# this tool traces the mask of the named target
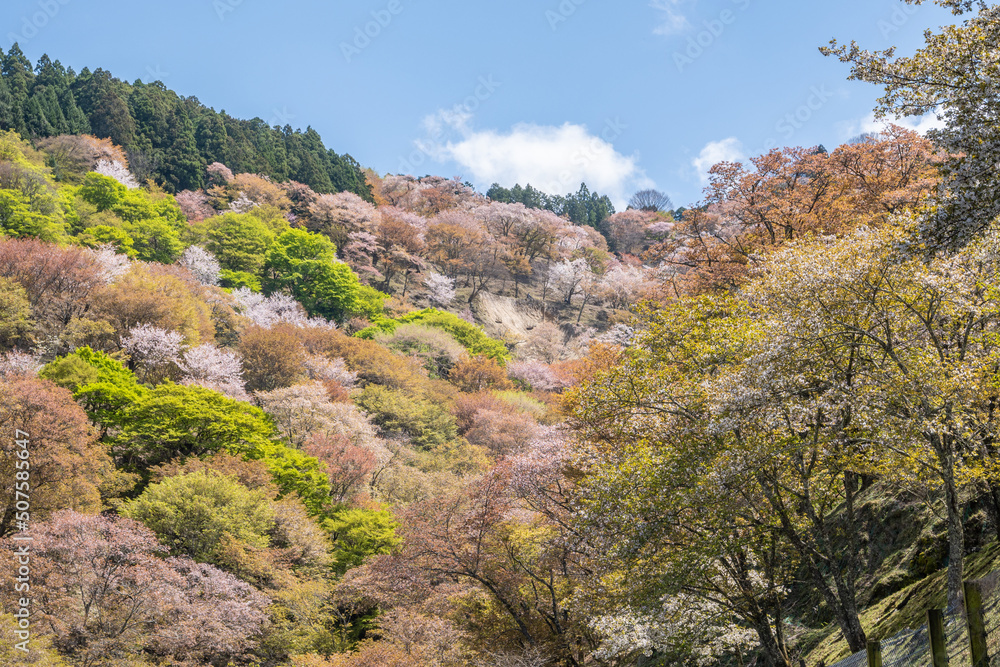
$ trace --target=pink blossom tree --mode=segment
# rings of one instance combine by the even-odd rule
[[[38,356],[18,351],[12,351],[0,356],[0,378],[17,375],[26,376],[35,376],[44,365]]]
[[[186,190],[177,194],[175,198],[182,212],[189,223],[196,223],[204,220],[217,214],[208,197],[202,190],[195,191]]]
[[[210,186],[224,186],[234,180],[234,173],[226,166],[219,162],[212,162],[206,169]]]
[[[167,551],[150,530],[133,520],[65,511],[57,512],[48,522],[33,524],[32,595],[38,630],[52,635],[55,644],[77,664],[91,667],[134,657],[138,653],[173,662],[224,662],[245,659],[266,624],[269,600],[249,585],[214,567],[182,558],[160,559],[157,554]],[[0,546],[11,557],[16,543],[7,539]],[[3,585],[2,597],[14,595],[13,585]],[[9,568],[3,574],[12,578]]]
[[[565,388],[568,384],[556,375],[549,365],[539,361],[529,360],[511,362],[507,368],[509,377],[513,380],[534,390],[547,391],[553,391]]]
[[[353,193],[343,192],[342,193],[321,195],[310,207],[310,217],[309,226],[310,230],[324,233],[332,239],[338,248],[346,246],[346,240],[352,233],[363,232],[374,234],[377,230],[381,217],[377,208]]]

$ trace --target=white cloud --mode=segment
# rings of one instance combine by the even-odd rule
[[[528,123],[517,124],[508,131],[473,129],[470,115],[445,111],[425,119],[425,126],[431,139],[417,142],[419,148],[440,161],[453,161],[465,169],[477,185],[488,186],[495,182],[508,187],[516,183],[529,184],[547,193],[562,195],[576,191],[584,181],[591,190],[611,197],[616,206],[623,205],[634,191],[655,186],[638,164],[638,157],[620,154],[612,143],[626,127],[618,121],[609,121],[599,134],[591,133],[585,126],[568,122],[560,126],[545,126]],[[444,141],[447,129],[457,136]]]
[[[714,165],[724,161],[735,162],[746,158],[742,143],[735,137],[730,137],[719,141],[709,142],[701,151],[698,157],[693,159],[692,163],[703,185],[707,185],[709,181],[708,171]]]
[[[658,11],[660,18],[658,24],[654,29],[654,34],[663,35],[670,35],[682,32],[691,26],[686,16],[680,11],[680,6],[686,0],[651,0],[650,6]]]
[[[916,117],[876,120],[874,113],[870,113],[863,118],[837,124],[842,140],[848,140],[866,133],[876,133],[882,131],[889,122],[914,131],[923,134],[932,129],[939,129],[944,127],[944,122],[938,119],[936,113],[932,112],[922,116]]]

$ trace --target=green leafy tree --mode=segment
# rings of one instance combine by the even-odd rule
[[[965,17],[961,24],[943,27],[940,32],[926,31],[925,46],[910,57],[895,57],[895,47],[882,51],[867,51],[853,41],[848,45],[839,45],[836,40],[820,50],[851,65],[851,79],[882,85],[885,92],[875,109],[877,117],[887,117],[921,115],[932,112],[945,121],[944,128],[930,130],[927,135],[941,150],[943,179],[938,196],[938,206],[929,212],[924,225],[924,239],[933,251],[961,247],[990,225],[1000,214],[1000,180],[996,166],[1000,161],[1000,128],[996,121],[1000,92],[995,74],[997,63],[996,45],[1000,39],[1000,6],[983,1],[963,0],[933,0],[937,4]],[[910,4],[922,4],[928,0],[904,0]]]
[[[18,191],[10,190],[0,190],[0,227],[6,235],[17,237],[35,237],[51,241],[58,237],[57,227],[50,217],[32,210],[30,200]]]
[[[113,453],[125,469],[141,471],[173,460],[225,451],[243,458],[262,462],[283,494],[297,493],[313,514],[321,514],[330,501],[329,481],[318,460],[290,447],[278,440],[278,433],[271,419],[260,409],[202,387],[165,384],[150,390],[142,390],[131,404],[114,413],[116,432],[111,443]],[[77,394],[83,394],[101,385],[85,385]]]
[[[161,218],[151,218],[132,223],[127,223],[125,228],[131,239],[135,254],[137,259],[147,262],[155,262],[163,264],[172,264],[180,257],[184,249],[176,228],[167,221]]]
[[[110,429],[119,430],[124,423],[127,411],[147,393],[147,389],[139,384],[135,375],[119,361],[102,352],[95,351],[88,347],[83,347],[73,353],[57,359],[45,366],[39,375],[73,392],[74,397],[83,407],[92,421],[101,426],[105,433]]]
[[[30,342],[30,335],[33,328],[30,305],[25,290],[16,282],[8,278],[0,277],[0,349],[9,349],[17,345]]]
[[[330,534],[334,541],[334,567],[338,574],[342,574],[361,565],[372,556],[389,553],[401,543],[395,532],[400,524],[389,511],[358,508],[337,510],[330,518],[323,521],[323,526]]]
[[[440,329],[446,332],[467,350],[471,356],[485,356],[503,365],[509,360],[510,354],[505,344],[501,341],[491,338],[478,326],[468,322],[450,312],[429,308],[423,310],[410,312],[396,319],[378,318],[373,326],[360,331],[357,336],[365,339],[372,340],[381,335],[394,333],[400,325],[416,324]]]
[[[373,422],[390,433],[401,433],[410,437],[413,443],[421,447],[431,448],[445,444],[457,438],[457,425],[455,419],[444,406],[412,396],[405,392],[376,385],[368,385],[356,399],[357,404],[368,412]]]
[[[267,252],[275,240],[274,234],[268,226],[257,217],[247,214],[227,213],[207,221],[206,246],[215,256],[224,270],[236,272],[245,272],[257,276],[261,274],[267,258]]]
[[[217,562],[217,551],[224,536],[228,535],[250,547],[265,548],[270,544],[269,534],[274,525],[274,511],[267,493],[261,490],[250,490],[231,477],[209,470],[205,470],[167,478],[146,488],[142,494],[122,508],[121,514],[145,524],[175,555],[187,555],[200,562]]]
[[[272,421],[259,409],[202,387],[165,384],[144,393],[121,414],[121,432],[116,436],[113,449],[123,464],[130,467],[145,468],[163,463],[177,457],[198,456],[223,450],[238,454],[254,452],[266,447],[278,435]]]
[[[360,307],[361,286],[357,277],[348,265],[336,260],[336,248],[330,240],[321,235],[293,229],[278,237],[268,253],[263,284],[267,291],[288,290],[306,309],[312,315],[319,315],[340,321]]]

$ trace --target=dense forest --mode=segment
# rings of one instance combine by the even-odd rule
[[[261,119],[241,120],[203,106],[195,97],[182,98],[159,82],[127,84],[102,69],[75,72],[44,56],[34,68],[15,43],[6,54],[0,51],[0,130],[13,130],[30,140],[69,134],[91,134],[110,139],[127,153],[133,175],[143,184],[151,177],[170,192],[206,186],[205,166],[219,161],[238,171],[264,175],[281,181],[296,180],[321,193],[350,191],[370,201],[371,197],[359,164],[348,155],[341,156],[325,147],[317,131],[293,131],[291,127],[273,128]]]
[[[935,111],[945,124],[925,136],[895,125],[835,148],[789,147],[713,167],[703,199],[679,210],[656,190],[637,192],[624,212],[586,187],[561,198],[521,185],[480,193],[459,179],[378,174],[324,148],[317,135],[232,119],[154,85],[122,83],[101,70],[76,74],[44,57],[33,70],[15,46],[4,57],[0,89],[0,593],[0,664],[49,666],[478,667],[825,666],[898,629],[928,600],[961,610],[967,574],[1000,568],[1000,474],[997,463],[1000,346],[1000,127],[997,123],[1000,8],[961,0],[937,0],[965,21],[933,34],[912,58],[833,43],[823,51],[847,64],[852,78],[886,87],[878,111],[889,117]]]

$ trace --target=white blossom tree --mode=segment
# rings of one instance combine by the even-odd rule
[[[548,278],[548,284],[563,300],[566,304],[570,304],[575,296],[582,291],[583,283],[593,275],[591,268],[584,258],[573,260],[567,260],[553,264],[549,269]]]
[[[198,281],[204,285],[217,286],[219,282],[221,267],[212,253],[198,246],[190,246],[184,252],[177,263],[191,271]]]
[[[335,328],[335,324],[321,318],[309,318],[303,307],[291,296],[281,293],[277,293],[268,297],[244,287],[235,290],[231,293],[236,300],[237,311],[256,325],[266,328],[270,328],[281,323],[287,323],[302,327],[312,327]]]
[[[662,598],[659,608],[641,610],[625,607],[591,619],[591,629],[602,639],[601,647],[594,653],[596,658],[606,661],[624,661],[630,663],[641,656],[649,658],[656,654],[659,658],[671,660],[671,664],[695,664],[701,667],[716,665],[721,657],[727,654],[737,654],[742,665],[744,653],[749,653],[756,644],[756,636],[753,631],[736,624],[729,613],[719,605],[686,594]]]
[[[241,359],[236,352],[219,348],[209,343],[190,348],[185,351],[177,365],[184,374],[181,380],[182,384],[203,386],[238,400],[248,400],[243,383]]]
[[[322,356],[314,355],[306,358],[305,367],[310,379],[322,382],[333,382],[346,389],[353,388],[357,380],[357,374],[348,370],[345,361],[339,358],[333,360]]]
[[[135,189],[140,186],[125,164],[118,160],[100,159],[95,165],[94,170],[96,173],[113,178],[123,185],[130,189]]]
[[[35,376],[44,365],[38,356],[18,351],[12,351],[0,356],[0,378],[17,375]]]
[[[111,284],[119,277],[128,273],[131,269],[131,262],[128,257],[122,254],[118,253],[114,246],[109,244],[103,244],[93,249],[88,249],[88,251],[100,270],[102,277],[106,283]]]
[[[598,282],[596,289],[597,296],[613,308],[626,309],[637,301],[639,296],[649,287],[649,282],[646,272],[642,268],[620,264],[613,267],[604,274]]]
[[[431,271],[427,276],[424,283],[427,290],[427,295],[428,299],[433,305],[444,308],[451,304],[455,297],[455,281],[447,276]]]
[[[122,341],[122,347],[129,356],[132,369],[142,381],[155,383],[168,375],[177,366],[183,346],[184,336],[178,332],[170,331],[147,324],[131,328]]]
[[[233,201],[231,202],[229,207],[231,211],[239,214],[246,213],[258,206],[258,204],[249,198],[246,193],[240,192],[238,197]]]

